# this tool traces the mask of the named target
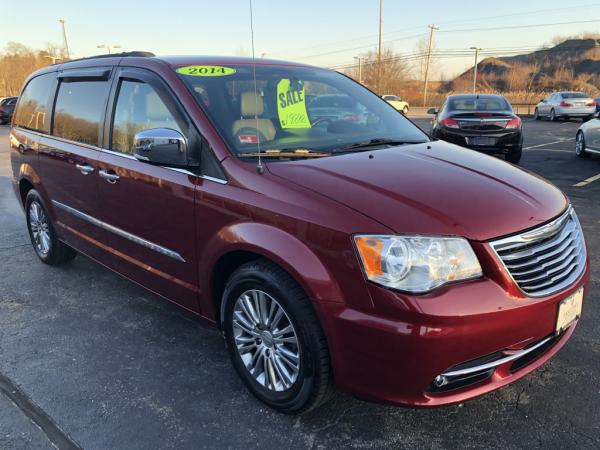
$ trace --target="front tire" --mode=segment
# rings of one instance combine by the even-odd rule
[[[310,302],[303,290],[288,274],[276,265],[266,260],[256,260],[245,264],[234,272],[227,283],[223,296],[224,310],[223,332],[234,367],[248,389],[261,401],[280,412],[288,414],[299,414],[318,407],[327,400],[331,391],[331,373],[328,347],[322,328]]]
[[[518,164],[519,163],[522,156],[522,146],[518,146],[520,147],[516,147],[512,148],[506,153],[505,158],[506,161],[514,164]]]
[[[47,264],[55,266],[62,264],[73,259],[77,253],[70,247],[58,240],[46,208],[43,201],[37,191],[33,189],[28,192],[25,202],[25,208],[27,224],[30,237],[34,250],[41,261]]]
[[[581,158],[585,158],[589,156],[589,155],[585,150],[586,146],[584,133],[581,131],[579,131],[576,136],[575,152],[577,156]]]

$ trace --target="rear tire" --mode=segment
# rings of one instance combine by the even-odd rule
[[[553,108],[550,112],[549,119],[551,121],[556,121],[557,119],[555,112],[555,111]]]
[[[535,108],[533,118],[538,121],[541,120],[541,116],[539,114],[538,108]]]
[[[520,147],[515,147],[511,149],[506,153],[505,158],[506,161],[514,164],[518,164],[519,163],[522,156],[522,146],[518,146]]]
[[[406,115],[408,114],[409,110],[410,109],[406,106],[405,106],[402,111],[403,114]]]
[[[329,351],[323,330],[310,302],[301,287],[280,267],[268,261],[261,259],[244,264],[231,275],[223,294],[224,318],[222,328],[234,368],[250,392],[261,401],[280,412],[288,414],[300,414],[320,406],[328,399],[332,389]]]
[[[583,132],[579,131],[576,136],[575,152],[578,157],[582,158],[586,158],[590,155],[585,151],[586,146],[585,141],[585,136]]]
[[[34,250],[41,261],[48,265],[57,266],[73,259],[77,254],[75,250],[58,240],[58,239],[43,201],[36,190],[33,189],[28,192],[25,202],[25,208],[27,224],[30,237]]]

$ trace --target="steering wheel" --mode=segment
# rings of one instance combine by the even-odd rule
[[[317,119],[311,123],[311,127],[313,127],[321,123],[328,123],[330,124],[335,121],[334,120],[330,118],[326,117],[322,117]]]

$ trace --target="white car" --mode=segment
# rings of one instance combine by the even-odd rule
[[[600,122],[599,115],[595,118],[582,124],[578,130],[576,136],[575,153],[580,157],[586,157],[590,154],[596,154],[600,155]]]
[[[596,112],[596,102],[586,94],[582,92],[564,91],[566,92],[556,92],[541,100],[536,106],[534,113],[534,118],[539,121],[543,117],[547,117],[550,121],[555,121],[561,118],[567,119],[574,118],[581,118],[585,121],[593,118]]]
[[[389,103],[396,109],[401,112],[405,115],[408,114],[409,108],[410,107],[409,103],[403,100],[399,97],[395,95],[383,95],[382,98]]]

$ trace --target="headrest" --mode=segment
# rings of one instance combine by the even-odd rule
[[[244,117],[250,117],[259,116],[263,113],[264,109],[264,105],[262,97],[255,98],[255,92],[251,91],[241,93],[241,115]]]

